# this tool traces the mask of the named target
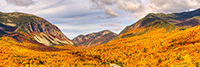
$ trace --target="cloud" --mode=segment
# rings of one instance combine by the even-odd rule
[[[29,6],[35,3],[34,1],[30,0],[6,0],[7,3],[13,4],[19,6]]]
[[[150,5],[147,5],[150,7],[155,10],[163,12],[170,12],[179,11],[188,10],[195,7],[199,6],[200,2],[199,0],[164,0],[166,1],[160,0],[149,0]]]
[[[116,31],[120,31],[121,30],[123,26],[117,24],[109,23],[107,24],[102,24],[99,26],[104,27],[112,27],[112,30]]]
[[[100,16],[95,16],[98,18],[103,18]]]
[[[57,24],[55,25],[59,26],[60,29],[67,30],[83,30],[96,29],[101,28],[103,27],[93,25],[93,24],[82,25],[78,25],[74,26],[75,25],[63,24],[65,25],[61,24]]]
[[[63,3],[62,0],[59,0],[58,3],[55,4],[59,4],[61,5],[51,6],[50,7],[50,8],[43,9],[39,11],[33,13],[38,14],[45,16],[46,17],[50,17],[65,18],[72,18],[77,17],[77,19],[78,19],[83,16],[94,14],[103,13],[103,11],[99,10],[91,10],[88,5],[87,2],[88,1],[83,1],[73,0],[72,2],[68,2],[68,0],[67,1],[65,0],[64,1]],[[57,0],[56,0],[52,2],[57,2]],[[53,5],[56,3],[52,3]],[[47,7],[49,7],[48,5]],[[65,4],[66,3],[68,4]]]
[[[94,10],[95,9],[102,9],[106,6],[103,6],[106,4],[104,4],[99,0],[89,0],[92,2],[90,6],[90,9]]]
[[[102,24],[99,26],[106,27],[112,27],[112,30],[116,31],[120,31],[122,28],[122,26],[117,24],[111,23],[107,23],[109,24]],[[120,21],[120,23],[121,23],[121,22]]]
[[[80,18],[80,16],[77,16],[72,19],[75,20],[76,20]]]
[[[125,1],[121,0],[120,1],[119,0],[117,4],[118,8],[120,8],[122,10],[134,12],[138,12],[143,10],[144,8],[143,4],[139,1],[137,0],[132,2],[132,0],[130,3],[130,0],[129,1]]]
[[[121,28],[115,28],[112,30],[116,31],[121,30]]]
[[[99,26],[108,26],[116,27],[120,26],[112,23],[107,23],[109,24],[102,24]]]
[[[113,8],[117,9],[114,7],[118,7],[116,8],[120,9],[124,11],[139,12],[144,10],[144,6],[140,0],[89,0],[92,2],[91,7],[91,9],[95,9],[104,10],[106,15],[109,15],[113,17],[117,17],[118,15],[119,14],[115,13],[116,12],[112,10]]]
[[[119,14],[120,11],[121,10],[121,11],[125,11],[132,14],[130,15],[134,17],[137,19],[139,19],[145,16],[146,14],[151,13],[158,13],[162,12],[167,13],[177,12],[188,11],[192,9],[196,9],[199,8],[200,4],[200,0],[90,0],[92,3],[93,4],[92,7],[98,9],[106,11],[105,8],[115,9],[114,11],[113,9],[112,11],[116,13],[117,15],[118,13],[118,16],[121,16],[121,14]],[[108,14],[105,12],[106,15],[110,15],[112,16],[113,14],[115,15],[114,13],[112,14]],[[116,10],[117,9],[116,8],[118,9],[121,9],[119,10]],[[94,5],[96,6],[93,6]]]
[[[111,5],[117,2],[119,0],[100,0],[101,2],[107,5]]]
[[[110,15],[112,17],[117,17],[119,15],[115,13],[111,8],[107,7],[103,8],[105,9],[105,13],[106,15]]]
[[[121,21],[119,20],[117,21],[115,22],[117,23],[121,23]]]
[[[104,10],[106,15],[108,15],[112,17],[116,17],[119,15],[115,13],[110,7],[106,7],[107,5],[111,5],[115,4],[118,0],[90,0],[92,3],[90,7],[92,10],[95,9],[97,9]]]

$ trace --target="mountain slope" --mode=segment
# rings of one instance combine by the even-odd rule
[[[152,27],[154,27],[154,25],[152,25],[152,23],[160,21],[160,22],[164,22],[168,25],[163,25],[166,27],[163,27],[161,24],[160,28],[163,28],[167,29],[171,28],[171,30],[180,29],[184,29],[190,27],[196,26],[196,25],[200,24],[200,18],[199,20],[200,14],[200,9],[197,9],[197,10],[185,12],[179,13],[175,13],[169,14],[159,13],[157,14],[151,13],[147,15],[143,18],[141,19],[137,22],[132,25],[128,26],[122,31],[120,32],[119,37],[127,37],[131,35],[131,36],[135,36],[135,34],[139,34],[142,32],[140,31],[140,32],[136,30],[141,30],[148,29],[148,30],[146,30],[141,33],[149,32],[147,31],[149,30],[151,30],[147,28]],[[151,25],[153,26],[148,26]]]
[[[125,38],[121,38],[110,41],[107,43],[94,47],[88,49],[84,51],[86,55],[90,56],[96,54],[94,55],[100,56],[101,61],[105,62],[106,63],[111,63],[119,65],[125,67],[130,67],[134,66],[143,67],[150,66],[155,67],[172,66],[178,67],[187,66],[192,67],[196,66],[200,66],[199,55],[200,57],[200,35],[199,37],[200,31],[200,25],[197,25],[197,26],[183,30],[176,30],[169,32],[167,32],[167,30],[163,28],[155,28],[155,29],[151,31],[138,36],[129,37]]]
[[[119,36],[117,37],[121,37],[125,38],[123,37],[137,36],[143,34],[152,30],[155,28],[163,28],[167,30],[167,31],[171,31],[172,30],[184,28],[185,27],[182,27],[171,24],[164,20],[160,18],[153,15],[149,15],[151,14],[148,15],[142,19],[130,26],[128,26],[120,32]]]
[[[98,33],[93,33],[85,35],[80,35],[74,38],[73,41],[75,43],[82,46],[89,47],[96,46],[101,44],[106,43],[111,40],[117,36],[118,35],[108,30],[103,30],[105,31],[96,32]]]
[[[148,66],[155,67],[196,67],[200,66],[200,62],[199,58],[200,54],[200,27],[198,24],[197,26],[183,30],[175,30],[171,32],[166,33],[166,29],[162,28],[156,28],[152,31],[143,34],[138,36],[131,37],[125,38],[121,38],[110,41],[107,43],[94,47],[88,48],[81,50],[71,49],[73,50],[57,51],[37,51],[28,49],[25,47],[21,47],[21,45],[27,45],[27,47],[37,46],[30,43],[20,43],[13,41],[13,40],[6,37],[1,37],[0,40],[1,45],[0,46],[0,66],[2,67],[6,66],[11,67],[13,66],[16,67],[20,66],[21,67],[27,66],[44,67],[56,66],[61,67],[111,67],[108,65],[113,64],[115,64],[124,67],[132,67],[136,66],[141,67],[150,67]]]
[[[70,40],[61,32],[59,28],[42,18],[38,17],[34,15],[22,13],[16,13],[18,12],[10,13],[1,13],[0,11],[0,29],[3,33],[4,34],[6,33],[8,36],[11,35],[16,38],[18,37],[11,34],[17,34],[21,32],[23,32],[27,33],[33,38],[32,40],[36,41],[42,44],[44,44],[48,46],[53,45],[64,45],[62,44],[74,45],[71,40]],[[57,42],[53,42],[51,41],[55,40],[56,38]],[[46,41],[41,41],[44,40]],[[26,38],[25,40],[27,40]]]
[[[199,67],[200,65],[200,32],[200,25],[197,25],[197,26],[189,28],[185,30],[174,30],[170,32],[167,32],[167,30],[163,28],[155,28],[155,29],[151,31],[138,36],[129,37],[125,38],[121,38],[110,41],[107,43],[93,47],[80,50],[81,49],[75,50],[77,49],[58,51],[37,51],[25,48],[27,47],[38,46],[31,43],[19,43],[12,40],[7,37],[1,37],[0,40],[0,67],[9,66],[7,67],[12,67],[12,66],[16,67],[20,66],[21,67],[27,66],[44,67],[49,67],[53,66],[58,67],[110,67],[110,64],[115,64],[124,67],[132,67],[136,66],[141,67],[192,67]],[[22,47],[21,45],[27,45],[26,47]]]

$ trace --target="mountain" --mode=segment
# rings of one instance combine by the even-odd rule
[[[124,28],[120,33],[118,37],[123,37],[121,38],[126,37],[135,36],[143,34],[149,31],[149,30],[153,30],[155,28],[164,28],[168,30],[168,31],[173,30],[179,29],[183,30],[189,27],[192,27],[200,24],[200,9],[197,9],[197,10],[185,12],[179,13],[173,13],[169,14],[159,13],[157,14],[151,13],[147,15],[143,18],[141,19],[137,22],[131,25]]]
[[[158,28],[151,31],[143,34],[143,35],[136,36],[124,38],[120,38],[110,41],[107,43],[94,47],[95,48],[86,49],[85,53],[79,53],[78,55],[80,54],[89,56],[93,55],[98,56],[100,56],[100,60],[106,63],[110,63],[116,64],[123,67],[135,67],[133,66],[144,67],[149,66],[156,67],[169,66],[171,65],[176,67],[187,66],[200,66],[199,61],[192,61],[195,60],[199,60],[199,57],[197,57],[200,53],[200,34],[200,25],[197,25],[197,26],[189,28],[185,30],[178,30],[167,33],[166,34],[166,29],[162,28]]]
[[[171,24],[168,22],[160,18],[153,15],[149,15],[151,14],[148,15],[142,19],[130,26],[125,27],[125,29],[123,29],[120,33],[118,37],[122,37],[122,38],[126,37],[135,36],[141,35],[155,29],[156,28],[163,28],[167,30],[167,31],[176,30],[174,29],[179,29],[183,28],[184,30],[184,27],[182,27]]]
[[[48,46],[59,45],[63,45],[67,44],[70,45],[74,45],[74,43],[69,39],[61,32],[59,28],[42,18],[31,14],[20,13],[16,12],[10,13],[4,13],[0,12],[0,32],[1,36],[8,36],[13,38],[18,41],[22,42],[26,41],[31,42],[37,42]],[[26,34],[28,35],[25,35]],[[28,37],[30,38],[27,38]]]
[[[98,33],[93,33],[85,35],[80,35],[74,38],[72,41],[77,44],[81,46],[88,47],[96,46],[101,44],[106,43],[111,40],[115,38],[115,37],[118,35],[108,30],[103,30],[105,31],[96,32]]]

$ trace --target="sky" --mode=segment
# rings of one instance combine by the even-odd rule
[[[126,26],[131,25],[139,20],[149,13],[169,13],[178,12],[189,11],[200,8],[200,0],[0,0],[0,12],[7,12],[5,13],[12,12],[20,12],[37,15],[38,16],[43,18],[55,25],[59,27],[64,34],[69,38],[72,39],[77,36],[81,34],[83,34],[83,35],[104,30],[110,30],[118,34],[123,30]]]

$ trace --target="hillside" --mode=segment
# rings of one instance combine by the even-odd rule
[[[125,38],[120,38],[98,46],[84,49],[75,49],[56,51],[43,51],[32,49],[25,47],[19,45],[26,45],[30,47],[34,47],[35,45],[34,44],[26,43],[19,43],[15,41],[14,41],[8,37],[1,37],[0,40],[1,45],[0,46],[0,66],[42,66],[40,67],[47,66],[57,66],[61,67],[64,66],[68,66],[72,67],[76,66],[81,67],[79,66],[84,66],[89,67],[87,66],[105,67],[109,67],[110,63],[125,67],[137,66],[141,67],[142,66],[151,66],[155,67],[166,66],[189,66],[193,67],[196,66],[200,66],[199,56],[200,56],[200,37],[199,35],[200,27],[199,25],[194,27],[186,29],[187,30],[175,30],[171,32],[166,33],[167,30],[163,28],[156,28],[152,30],[151,31],[138,36],[131,37]]]
[[[78,45],[74,44],[66,37],[59,37],[62,36],[62,32],[55,26],[49,23],[44,20],[39,20],[43,18],[38,18],[38,20],[29,20],[35,16],[27,14],[19,15],[22,13],[17,13],[13,17],[12,13],[1,13],[0,31],[1,35],[0,40],[0,67],[62,67],[110,67],[114,65],[118,66],[127,67],[200,67],[200,25],[198,25],[198,10],[195,11],[170,14],[166,16],[163,14],[149,14],[145,17],[134,24],[125,28],[116,39],[116,34],[110,31],[106,30],[99,32],[86,35],[81,35],[73,39],[74,42],[78,44]],[[78,47],[79,45],[84,46],[88,47],[83,49]],[[97,45],[92,44],[98,44],[100,43],[104,43],[104,44]],[[170,20],[175,20],[171,23]],[[52,27],[52,30],[47,28]],[[55,30],[57,32],[51,32]],[[94,47],[89,47],[91,46],[96,46]],[[43,25],[44,23],[48,24]],[[55,47],[48,47],[53,46]]]
[[[80,35],[74,38],[72,41],[77,44],[84,47],[89,47],[96,46],[101,44],[106,43],[111,40],[115,38],[115,37],[118,35],[108,30],[103,30],[105,31],[96,32],[98,33],[93,33],[85,35]]]
[[[147,16],[137,22],[130,26],[128,26],[120,32],[119,36],[117,37],[123,37],[121,38],[135,36],[141,35],[150,31],[154,29],[155,28],[163,28],[167,30],[168,31],[170,31],[178,29],[185,29],[186,27],[177,26],[169,23],[169,22],[166,21],[162,19],[152,15],[147,15]]]
[[[17,40],[21,42],[26,41],[35,41],[48,46],[57,45],[62,45],[66,44],[70,45],[74,45],[74,43],[70,40],[61,32],[59,28],[42,18],[38,17],[34,15],[22,13],[16,13],[18,12],[10,13],[4,13],[0,12],[0,31],[1,36],[3,35],[12,37]],[[28,38],[22,34],[29,34],[32,39]],[[19,34],[21,35],[19,38],[17,34]],[[22,39],[25,38],[27,39]],[[25,37],[22,37],[23,36]]]
[[[138,66],[139,67],[151,66],[156,67],[167,66],[171,67],[172,66],[178,67],[187,66],[191,67],[198,66],[200,65],[199,57],[200,53],[199,54],[200,48],[200,37],[199,35],[200,27],[199,25],[185,30],[175,30],[171,32],[166,33],[166,29],[162,28],[156,28],[144,34],[137,36],[130,37],[124,38],[120,38],[109,42],[105,44],[99,45],[100,46],[90,48],[85,50],[84,52],[86,52],[86,55],[95,55],[100,56],[101,61],[105,62],[105,64],[113,63],[124,67]]]
[[[169,14],[159,13],[157,14],[151,13],[147,15],[145,15],[147,16],[141,19],[137,22],[131,25],[126,27],[121,33],[120,31],[119,37],[123,37],[134,36],[137,34],[141,34],[147,32],[149,31],[147,30],[140,32],[142,31],[136,31],[138,30],[142,30],[146,29],[150,27],[153,27],[153,24],[152,26],[148,26],[155,22],[159,22],[158,21],[167,23],[167,25],[163,25],[166,27],[162,27],[164,26],[160,25],[161,28],[173,28],[170,30],[180,29],[184,29],[190,27],[196,26],[196,25],[200,24],[200,18],[199,20],[200,14],[200,9],[196,9],[198,10],[185,12],[179,13],[175,13]],[[143,28],[145,29],[142,29]]]

